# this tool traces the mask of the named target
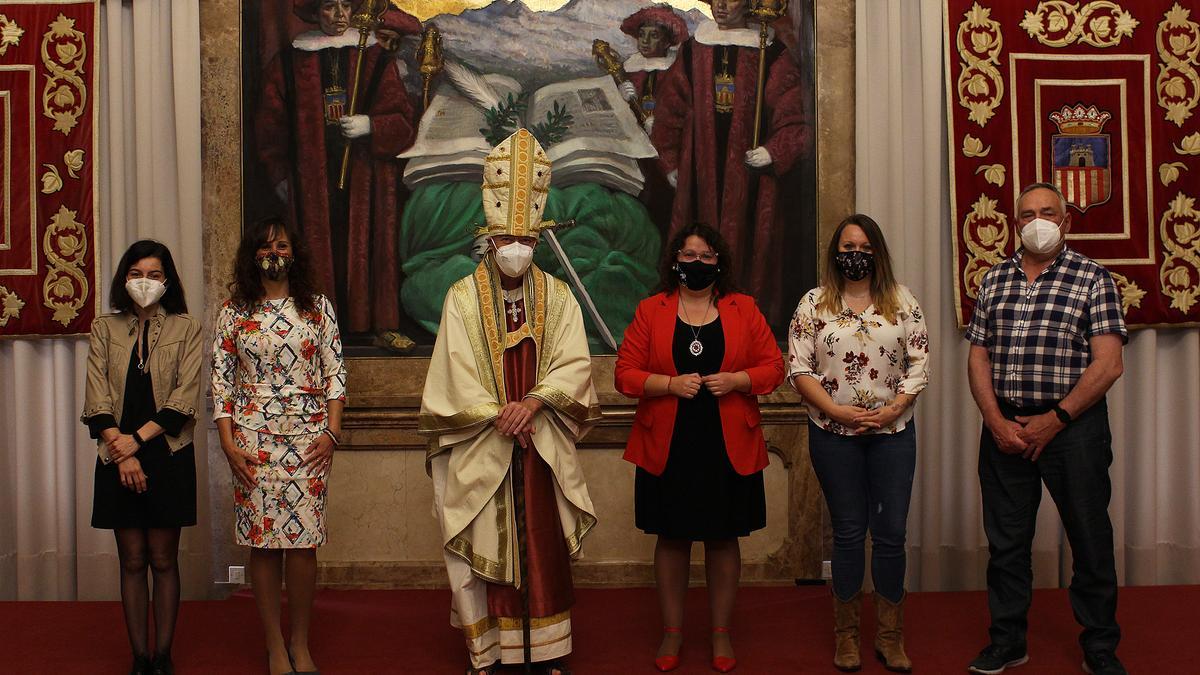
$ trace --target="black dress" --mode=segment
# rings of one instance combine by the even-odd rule
[[[745,536],[765,526],[766,512],[763,476],[761,471],[745,476],[738,474],[730,462],[725,446],[717,399],[703,386],[693,399],[679,399],[668,459],[663,473],[658,477],[638,467],[635,479],[635,520],[637,527],[647,533],[680,540],[718,540]],[[700,356],[693,356],[689,349],[696,329],[677,318],[673,341],[673,357],[677,372],[706,375],[719,372],[724,353],[724,337],[720,318],[699,328],[698,338],[704,347]]]
[[[165,435],[178,435],[189,417],[171,409],[156,410],[151,375],[140,368],[136,345],[131,351],[119,429],[124,435],[133,433],[151,419],[163,427],[165,432],[144,444],[133,457],[138,459],[146,476],[147,491],[140,494],[121,485],[117,463],[105,464],[97,457],[94,484],[92,527],[104,529],[131,528],[173,528],[195,525],[197,520],[196,499],[196,478],[194,446],[190,443],[171,454]],[[101,414],[89,418],[87,422],[93,438],[99,438],[101,430],[117,426],[113,415]],[[148,347],[148,323],[144,326],[141,344],[144,352]]]

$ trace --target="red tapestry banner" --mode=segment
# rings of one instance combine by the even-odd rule
[[[99,308],[96,221],[97,212],[96,163],[98,8],[96,0],[34,2],[0,1],[0,168],[4,175],[0,205],[0,337],[86,334]]]
[[[991,266],[1014,252],[1020,241],[1012,210],[1022,186],[1041,181],[1057,184],[1067,199],[1072,222],[1067,244],[1104,265],[1114,275],[1130,327],[1200,325],[1200,89],[1200,11],[1194,3],[1162,0],[1082,0],[1076,1],[946,0],[946,89],[949,126],[951,209],[957,270],[956,301],[960,326],[969,322],[981,279]]]

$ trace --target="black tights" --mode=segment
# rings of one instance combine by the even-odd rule
[[[120,528],[115,530],[115,535],[121,568],[121,596],[129,639],[134,654],[140,656],[152,656],[148,650],[149,636],[149,595],[146,571],[149,566],[153,574],[153,607],[156,632],[155,654],[170,654],[180,599],[180,580],[178,564],[178,551],[181,528]]]

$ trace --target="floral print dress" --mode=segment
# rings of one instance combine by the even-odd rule
[[[233,418],[235,443],[242,449],[258,458],[261,464],[249,466],[257,484],[250,490],[234,479],[236,543],[261,548],[315,548],[326,541],[327,473],[302,465],[304,451],[327,426],[328,401],[345,400],[346,375],[335,311],[328,298],[316,295],[312,312],[300,312],[291,298],[264,301],[243,309],[227,301],[221,312],[214,342],[212,371],[214,419]]]
[[[899,286],[900,307],[894,324],[879,314],[873,304],[859,314],[846,307],[838,314],[817,310],[824,288],[811,289],[799,302],[789,329],[788,378],[802,376],[815,378],[837,404],[874,409],[889,404],[899,393],[917,395],[928,385],[929,340],[923,314],[913,294],[905,286]],[[831,433],[850,435],[854,432],[828,417],[814,406],[809,405],[811,422]],[[912,418],[914,407],[910,405],[890,426],[865,433],[895,433],[904,429]]]

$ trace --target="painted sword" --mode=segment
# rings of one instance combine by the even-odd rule
[[[603,341],[616,353],[618,347],[617,342],[608,327],[557,237],[554,230],[569,227],[576,225],[575,219],[570,219],[542,226],[541,232],[562,266],[572,287],[573,287],[585,310],[592,319],[598,330]]]

